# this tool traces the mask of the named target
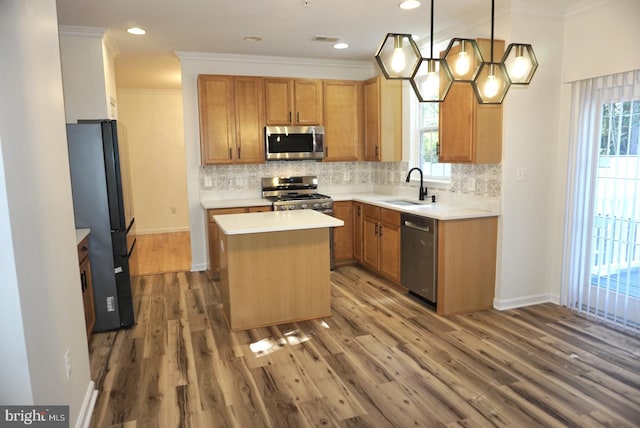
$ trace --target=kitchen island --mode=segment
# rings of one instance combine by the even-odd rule
[[[218,215],[213,217],[220,229],[219,245],[221,257],[221,269],[220,276],[224,315],[231,331],[247,329],[330,316],[330,228],[344,226],[343,221],[313,210],[296,210]]]

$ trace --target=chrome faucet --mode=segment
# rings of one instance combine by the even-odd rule
[[[414,170],[417,170],[420,174],[420,181],[419,196],[419,200],[424,200],[427,190],[428,189],[424,188],[423,181],[423,173],[421,169],[417,167],[416,167],[409,169],[406,179],[406,183],[410,182],[410,178],[411,174]]]

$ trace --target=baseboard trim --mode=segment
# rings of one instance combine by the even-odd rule
[[[197,264],[192,264],[191,272],[203,271],[206,271],[208,268],[208,264],[206,263],[201,263]]]
[[[97,398],[98,392],[95,388],[95,382],[90,380],[83,402],[75,427],[78,428],[88,428],[91,420]]]
[[[495,298],[493,304],[494,308],[498,310],[507,310],[512,309],[544,303],[555,302],[551,294],[542,294],[538,295],[534,295],[510,299],[499,299]]]
[[[143,230],[137,229],[135,234],[140,235],[157,234],[164,233],[187,232],[191,231],[189,226],[185,226],[183,227],[168,228],[152,229],[141,229]]]

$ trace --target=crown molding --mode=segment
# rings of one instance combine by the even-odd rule
[[[178,51],[174,54],[181,60],[187,60],[209,62],[249,63],[260,64],[290,65],[299,66],[332,67],[338,67],[367,70],[371,69],[371,62],[367,61],[357,61],[331,60],[307,58],[251,55],[213,53],[191,52]]]
[[[73,26],[72,26],[60,25],[59,28],[59,34],[65,36],[70,36],[92,38],[103,38],[106,33],[108,29],[100,27]]]

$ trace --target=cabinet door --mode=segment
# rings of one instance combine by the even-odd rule
[[[353,256],[356,261],[362,262],[363,258],[363,209],[362,204],[358,202],[354,202],[353,205]]]
[[[234,159],[235,139],[236,135],[235,126],[235,107],[233,81],[232,76],[198,75],[198,84],[199,115],[200,123],[201,163],[205,165],[232,163]]]
[[[381,220],[379,233],[380,235],[380,273],[384,276],[391,280],[399,283],[400,279],[400,247],[400,214],[398,211],[383,209],[381,211]]]
[[[454,82],[445,101],[440,104],[440,123],[439,162],[448,163],[500,163],[502,156],[502,105],[479,105],[471,85],[463,82]],[[486,58],[490,58],[491,41],[487,39],[476,39],[482,55]],[[503,55],[505,42],[501,40],[494,40],[494,58],[499,58]]]
[[[379,232],[380,226],[379,222],[380,216],[380,208],[367,204],[363,204],[363,264],[378,273],[380,269],[379,238]]]
[[[295,110],[294,123],[301,126],[314,125],[322,125],[323,115],[323,108],[322,81],[318,80],[302,79],[297,79],[293,81],[294,89],[294,106]]]
[[[362,134],[361,129],[361,100],[362,86],[360,82],[352,81],[324,81],[324,121],[325,133],[326,161],[356,161],[360,159]]]
[[[236,152],[235,154],[237,163],[261,163],[265,161],[263,136],[264,128],[264,92],[263,79],[258,77],[234,77],[234,84],[236,116]]]
[[[248,209],[244,208],[231,208],[211,209],[207,210],[208,222],[208,240],[210,272],[216,277],[220,274],[220,239],[219,228],[213,218],[216,215],[242,213],[246,213]]]
[[[91,334],[96,321],[93,292],[92,285],[90,260],[87,256],[80,265],[81,284],[82,290],[83,304],[85,317],[87,338],[89,338]]]
[[[333,216],[344,221],[344,226],[334,228],[334,256],[336,261],[341,261],[353,259],[353,206],[351,201],[338,201],[334,203],[334,211]]]
[[[476,114],[477,103],[472,86],[465,82],[454,82],[451,87],[446,99],[440,106],[440,116],[439,135],[440,139],[439,154],[439,163],[472,163],[474,158]]]
[[[379,146],[380,142],[380,97],[379,82],[378,78],[372,78],[364,82],[364,157],[365,161],[380,161],[380,150]]]
[[[293,125],[293,119],[292,114],[293,110],[291,103],[293,99],[292,92],[292,82],[290,79],[276,78],[269,78],[264,80],[265,89],[266,117],[265,119],[266,125]]]

